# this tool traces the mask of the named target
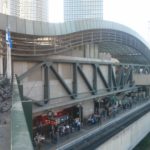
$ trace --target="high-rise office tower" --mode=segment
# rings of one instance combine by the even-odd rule
[[[48,3],[49,5],[48,0],[0,0],[0,13],[8,14],[9,15],[16,16],[20,18],[26,19],[39,21],[43,21],[48,22],[49,20],[48,15],[49,17],[48,6],[49,8]]]
[[[0,0],[0,13],[7,14],[8,14],[8,0]]]
[[[76,20],[89,19],[96,18],[103,19],[103,0],[64,0],[64,21],[71,21]]]

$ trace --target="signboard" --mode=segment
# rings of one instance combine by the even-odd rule
[[[45,120],[45,124],[50,125],[57,125],[56,121],[54,120]]]
[[[7,29],[6,34],[6,43],[10,46],[8,47],[12,48],[12,42],[10,33]]]

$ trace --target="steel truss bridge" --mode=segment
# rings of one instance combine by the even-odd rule
[[[141,81],[145,75],[149,77],[150,71],[150,46],[145,41],[145,40],[132,30],[122,25],[108,21],[92,20],[87,20],[55,24],[25,20],[10,16],[0,14],[0,18],[4,21],[0,21],[0,52],[1,56],[0,59],[5,63],[6,59],[6,49],[5,30],[9,25],[13,44],[12,52],[13,72],[15,70],[14,63],[29,62],[34,62],[35,64],[27,70],[20,72],[17,76],[19,87],[19,92],[16,90],[16,86],[14,86],[13,105],[12,114],[18,118],[24,118],[24,113],[18,113],[22,108],[20,107],[21,101],[19,104],[19,108],[17,109],[16,101],[20,101],[19,93],[22,99],[27,103],[26,99],[30,99],[35,103],[39,103],[40,107],[33,108],[33,114],[54,108],[71,104],[76,104],[80,102],[100,97],[128,91],[132,92],[145,86],[136,84],[134,77],[139,74]],[[37,70],[41,70],[44,75],[42,80],[43,86],[43,98],[39,101],[25,94],[23,90],[24,90],[23,80],[34,74]],[[49,83],[50,78],[52,74],[62,87],[70,99],[64,102],[56,104],[50,103],[57,98],[52,98],[49,92],[52,88]],[[65,79],[56,68],[55,66],[61,64],[68,64],[72,67],[71,78],[72,83],[70,87],[66,82]],[[112,57],[117,59],[120,63],[100,62],[97,57],[99,53],[110,53]],[[18,119],[16,123],[14,120],[12,129],[15,136],[10,138],[16,141],[21,142],[19,138],[22,132],[17,132],[16,127],[20,126],[22,123],[22,119]],[[88,91],[83,97],[79,88],[79,77],[82,79]],[[56,59],[50,58],[55,55],[56,57],[59,55],[66,55],[71,56],[70,59]],[[84,69],[85,65],[90,67],[92,76],[90,79],[87,73]],[[94,47],[96,53],[92,53],[92,57],[87,51],[87,47]],[[70,55],[67,53],[75,51],[79,48],[83,51],[79,54]],[[82,57],[82,60],[75,59],[71,59],[73,56]],[[27,142],[22,143],[22,149],[26,149]],[[17,142],[12,145],[13,148],[17,150]],[[99,84],[103,84],[103,91],[99,88]],[[92,58],[89,60],[85,59],[87,58]],[[146,86],[150,86],[148,82]],[[23,131],[26,132],[24,127]],[[105,71],[103,68],[105,65]],[[5,65],[4,66],[3,65],[5,71]]]

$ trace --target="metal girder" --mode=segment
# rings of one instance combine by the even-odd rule
[[[49,98],[49,66],[48,65],[44,65],[44,101],[47,102],[48,102]]]
[[[20,97],[22,101],[24,99],[23,90],[23,86],[24,85],[20,84],[20,80],[18,76],[16,74],[16,79],[18,86]]]
[[[50,68],[60,82],[62,86],[63,86],[66,91],[70,96],[72,99],[75,99],[75,97],[65,82],[61,76],[60,76],[52,65],[50,65]]]
[[[132,68],[130,73],[129,80],[129,85],[130,87],[133,86],[134,83],[133,78],[133,70]]]
[[[97,64],[93,64],[92,67],[93,65],[93,88],[96,95],[97,92]]]
[[[102,81],[104,84],[107,90],[108,92],[110,88],[104,77],[104,75],[102,73],[101,68],[100,70],[99,66],[97,66],[97,71],[99,75],[102,80]]]
[[[112,65],[108,65],[108,79],[109,89],[111,92],[112,88]]]
[[[107,96],[110,95],[110,96],[115,94],[128,91],[132,91],[138,89],[137,87],[130,87],[123,89],[119,89],[115,91],[112,91],[103,93],[99,93],[95,95],[88,96],[83,98],[78,99],[74,101],[69,101],[58,103],[55,105],[47,104],[47,106],[45,107],[38,107],[33,110],[33,113],[42,112],[46,110],[52,109],[57,107],[61,107],[66,105],[70,105],[74,104],[72,105],[79,104],[81,102],[87,101],[88,100],[95,99],[101,97]],[[41,101],[43,101],[42,99]]]
[[[52,71],[60,83],[67,92],[69,96],[73,99],[77,99],[78,95],[78,85],[78,72],[81,76],[81,77],[88,88],[89,89],[88,93],[90,93],[94,95],[98,94],[98,84],[98,78],[100,78],[102,82],[99,84],[104,84],[104,89],[108,91],[109,92],[113,91],[117,91],[121,89],[125,89],[130,87],[133,86],[133,71],[139,71],[140,75],[142,73],[147,73],[146,71],[150,69],[149,66],[125,64],[112,64],[108,63],[103,64],[97,62],[91,61],[93,62],[88,61],[84,61],[82,62],[78,61],[74,62],[74,59],[71,63],[71,60],[66,60],[58,62],[58,60],[53,61],[51,62],[46,61],[38,64],[37,64],[27,71],[20,76],[19,80],[23,80],[24,78],[32,73],[37,69],[42,66],[46,66],[44,68],[44,81],[43,79],[44,87],[44,100],[48,100],[50,99],[49,90],[50,92],[49,79],[49,71]],[[64,63],[70,63],[73,69],[72,83],[72,87],[70,89],[69,87],[65,81],[61,76],[56,70],[52,64],[52,62],[55,64]],[[93,76],[92,83],[90,83],[88,77],[85,73],[80,65],[87,65],[91,67],[92,67],[93,71],[92,70]],[[105,65],[105,69],[109,68],[108,69],[108,78],[106,79],[104,75],[105,70],[101,70],[101,65],[103,66]],[[113,70],[118,69],[118,72],[116,71]],[[143,69],[143,70],[141,73],[141,69]]]
[[[124,88],[124,70],[123,66],[121,66],[120,75],[120,80],[119,80],[118,84],[122,90],[123,86]]]
[[[36,64],[34,66],[27,71],[21,75],[19,77],[20,80],[22,80],[27,76],[31,74],[32,72],[36,70],[44,64],[46,63],[44,62]]]
[[[93,88],[89,82],[86,76],[79,65],[78,63],[77,67],[79,71],[79,72],[86,84],[92,94],[94,95],[95,93]]]
[[[114,71],[113,71],[113,68],[112,68],[112,83],[113,83],[113,90],[117,90],[117,82],[116,82],[116,78],[115,78]],[[111,66],[112,67],[112,66]]]
[[[92,59],[92,62],[88,60],[83,60],[85,59],[81,60],[82,59],[78,60],[74,59],[73,61],[72,56],[69,60],[67,56],[67,59],[63,59],[57,58],[59,59],[48,58],[45,60],[45,57],[37,57],[37,58],[30,56],[32,57],[21,57],[17,58],[19,57],[14,57],[14,60],[19,61],[28,61],[35,62],[35,61],[40,63],[43,62],[47,63],[46,62],[46,60],[48,63],[49,61],[50,63],[50,61],[54,63],[66,63],[71,64],[79,62],[81,64],[96,64],[96,63],[100,65],[108,65],[113,63],[110,62],[102,62],[95,60],[93,61]],[[123,63],[119,63],[119,65],[132,65],[133,68],[137,70],[140,66],[141,67],[147,68],[148,72],[149,75],[150,73],[150,66],[148,65],[139,64]],[[116,66],[118,65],[117,63]]]
[[[124,81],[125,84],[128,84],[129,80],[131,84],[132,76],[132,67],[130,66],[127,71],[126,74]]]
[[[117,87],[121,89],[124,87],[124,70],[123,65],[120,65],[121,67],[118,73]]]
[[[74,63],[73,66],[73,93],[74,97],[77,97],[78,95],[78,90],[77,86],[78,88],[77,75],[77,63]]]

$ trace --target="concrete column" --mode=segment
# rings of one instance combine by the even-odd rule
[[[90,58],[94,58],[94,44],[90,44]]]
[[[7,44],[7,71],[6,69],[7,76],[10,80],[11,79],[12,73],[12,68],[11,64],[12,66],[11,61],[11,49]]]
[[[98,49],[98,45],[96,43],[94,46],[95,52],[94,57],[97,58],[99,57]]]
[[[85,57],[88,58],[90,57],[90,48],[89,44],[86,44],[85,47]]]

